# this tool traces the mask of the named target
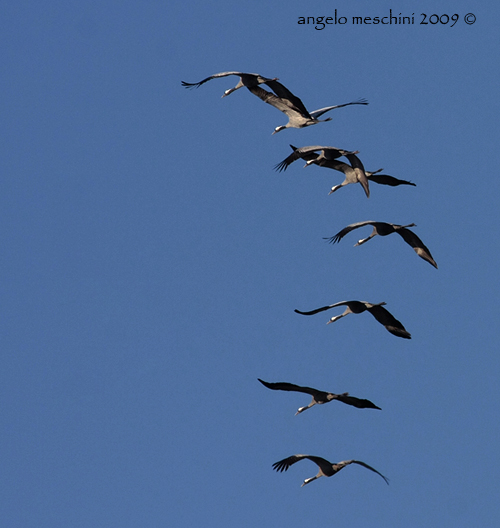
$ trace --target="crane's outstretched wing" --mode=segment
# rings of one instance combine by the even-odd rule
[[[372,221],[362,221],[364,222],[359,222],[351,224],[347,226],[340,231],[335,235],[331,237],[325,237],[323,238],[331,243],[337,243],[347,234],[355,229],[362,227],[366,225],[372,225],[376,222]]]
[[[392,176],[387,175],[383,174],[370,174],[372,175],[367,175],[367,179],[375,183],[380,184],[391,186],[408,185],[415,186],[417,185],[409,181],[399,179]]]
[[[381,410],[381,408],[377,406],[370,401],[366,399],[362,399],[351,396],[347,394],[336,395],[336,399],[341,402],[358,408],[368,408]]]
[[[184,81],[181,81],[182,86],[186,88],[197,88],[201,86],[203,84],[213,79],[218,78],[234,75],[240,76],[244,74],[241,72],[231,71],[227,71],[229,72],[223,72],[212,75],[206,78],[199,82],[195,83],[188,83]],[[247,74],[250,75],[258,75],[256,74]]]
[[[337,171],[342,172],[347,176],[347,172],[349,171],[353,171],[352,167],[348,164],[337,159],[333,159],[335,160],[326,160],[322,162],[322,165]]]
[[[325,107],[314,111],[310,113],[311,117],[316,118],[317,118],[331,110],[351,105],[359,104],[362,105],[367,105],[369,104],[367,100],[363,98],[356,101],[343,104]]]
[[[417,235],[410,230],[406,228],[402,228],[397,230],[397,232],[415,251],[419,256],[428,262],[436,268],[438,268],[437,264],[432,257],[430,252]]]
[[[295,109],[299,112],[306,118],[310,118],[311,116],[302,101],[285,87],[285,86],[276,80],[268,80],[265,84],[271,88],[278,97],[286,104]]]
[[[321,468],[327,468],[331,469],[332,464],[330,462],[323,458],[311,455],[297,454],[286,458],[273,464],[273,469],[279,472],[287,471],[292,465],[301,460],[305,458],[309,459],[315,463]]]
[[[257,379],[265,386],[270,389],[275,390],[292,391],[297,392],[306,393],[313,396],[323,392],[312,388],[300,386],[290,383],[284,382],[280,382],[272,383],[264,381],[259,378]]]
[[[391,333],[396,336],[408,339],[411,339],[411,334],[404,328],[403,324],[394,317],[388,310],[378,304],[367,309],[374,316],[376,320],[380,323]]]
[[[295,309],[294,312],[295,312],[302,315],[312,315],[338,306],[347,305],[352,301],[343,301],[331,305],[322,307],[311,311],[306,312]]]
[[[346,465],[352,463],[354,463],[362,466],[376,473],[383,478],[388,485],[389,485],[389,479],[387,478],[382,474],[374,468],[365,463],[361,461],[355,460],[348,460],[350,461],[345,461]]]
[[[247,87],[249,91],[258,97],[263,101],[273,106],[279,110],[284,113],[290,118],[297,115],[303,115],[301,110],[295,107],[291,104],[272,93],[264,89],[259,86],[254,86],[252,87]]]

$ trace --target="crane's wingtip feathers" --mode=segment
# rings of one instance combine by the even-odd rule
[[[196,88],[200,86],[200,83],[190,83],[183,81],[181,81],[181,85],[186,88]]]

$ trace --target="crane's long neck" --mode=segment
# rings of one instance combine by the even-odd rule
[[[342,182],[344,183],[335,186],[331,188],[330,192],[328,193],[329,195],[336,191],[345,185],[346,185],[346,182]]]
[[[288,124],[286,125],[284,125],[276,127],[272,134],[273,135],[287,128],[288,128]]]
[[[359,240],[355,245],[354,247],[361,245],[365,243],[375,236],[378,233],[373,232],[371,235],[364,239]]]
[[[328,324],[332,323],[348,314],[346,313],[340,315],[332,317],[326,324]]]
[[[301,486],[302,487],[307,484],[315,480],[321,476],[323,475],[319,474],[315,476],[310,478],[306,479]]]
[[[295,415],[302,413],[304,411],[305,411],[310,408],[317,403],[314,399],[313,399],[309,405],[299,408]]]

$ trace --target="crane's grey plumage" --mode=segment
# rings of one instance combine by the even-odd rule
[[[304,147],[300,148],[290,145],[294,152],[287,158],[275,166],[276,170],[281,171],[286,170],[290,164],[300,158],[304,159],[307,162],[306,165],[314,164],[343,172],[347,176],[346,171],[350,173],[350,169],[347,164],[341,165],[337,159],[341,155],[333,156],[331,153],[328,158],[325,151],[321,152],[316,151],[320,149],[325,149],[329,147]],[[383,170],[382,168],[372,172],[364,170],[366,176],[368,180],[380,184],[391,186],[407,185],[416,186],[416,184],[406,180],[402,180],[386,174],[378,174]],[[344,182],[343,186],[352,183],[357,183],[357,179],[352,177],[352,181]],[[343,151],[342,155],[347,155],[344,153],[356,154],[360,151]],[[330,146],[333,152],[342,150]],[[334,159],[336,163],[331,163]],[[330,194],[335,191],[331,190]]]
[[[388,331],[394,335],[402,338],[411,339],[411,335],[404,327],[401,322],[396,319],[389,311],[384,308],[385,302],[374,304],[364,301],[351,300],[353,301],[343,301],[306,312],[295,309],[295,312],[302,315],[313,315],[320,312],[325,311],[338,306],[347,306],[346,310],[340,315],[332,317],[326,324],[332,323],[345,316],[351,313],[355,314],[359,314],[365,311],[369,311],[375,319],[385,327]]]
[[[273,79],[261,84],[267,85],[274,93],[268,91],[258,85],[248,87],[249,90],[263,101],[273,106],[288,116],[289,119],[288,124],[276,127],[272,134],[274,134],[287,128],[302,128],[322,122],[331,121],[331,117],[321,120],[317,118],[334,109],[356,104],[367,105],[368,103],[364,98],[353,102],[321,108],[312,112],[308,111],[301,100],[287,89],[283,84]]]
[[[360,183],[364,190],[368,199],[370,195],[368,179],[360,159],[354,154],[349,154],[345,157],[350,161],[350,165],[338,160],[329,160],[329,167],[344,173],[346,179],[340,184],[335,186],[330,190],[329,194],[331,194],[342,187],[352,183]]]
[[[358,241],[355,246],[361,245],[377,235],[384,236],[394,233],[398,233],[415,251],[420,257],[428,262],[436,268],[438,267],[429,250],[423,243],[419,237],[407,227],[415,227],[417,224],[400,225],[382,222],[370,221],[365,221],[351,224],[347,226],[335,235],[326,239],[333,243],[339,242],[343,237],[353,230],[368,225],[373,226],[373,230],[370,236]]]
[[[290,145],[293,151],[289,156],[279,163],[273,168],[279,172],[285,171],[291,164],[299,159],[303,159],[307,162],[312,161],[316,164],[322,166],[328,166],[329,161],[332,161],[342,156],[346,156],[348,154],[357,154],[359,151],[350,151],[334,147],[322,146],[316,145],[297,148],[292,145]],[[308,163],[304,166],[308,166]]]
[[[266,387],[273,390],[278,390],[299,392],[308,394],[312,396],[312,400],[309,405],[299,408],[295,415],[299,414],[317,404],[324,404],[334,400],[359,408],[368,408],[381,410],[380,408],[367,399],[362,399],[350,396],[349,393],[335,394],[318,390],[313,388],[300,386],[291,383],[283,382],[270,383],[258,378],[259,381]]]
[[[306,162],[306,166],[313,164],[341,171],[345,174],[345,179],[343,183],[332,188],[329,194],[346,185],[353,183],[361,183],[367,197],[370,195],[368,178],[361,160],[356,155],[360,151],[348,151],[334,147],[318,146],[310,146],[297,148],[290,144],[293,151],[290,155],[281,162],[275,166],[275,170],[282,171],[286,170],[290,164],[299,159],[304,159]],[[350,163],[350,165],[337,159],[342,156],[346,157]]]
[[[222,96],[224,98],[240,88],[245,87],[249,88],[257,86],[262,83],[277,80],[277,78],[273,79],[264,77],[259,74],[238,72],[234,71],[228,71],[215,74],[208,77],[197,83],[188,83],[184,81],[181,81],[182,86],[189,88],[198,88],[203,84],[213,79],[234,75],[241,77],[238,83],[234,88],[226,90]]]
[[[301,454],[297,454],[286,458],[273,464],[273,469],[279,472],[287,471],[290,466],[304,459],[308,459],[315,463],[319,468],[319,473],[315,476],[307,479],[306,478],[301,486],[303,486],[322,476],[331,477],[348,465],[353,464],[360,465],[376,473],[383,478],[386,483],[389,484],[389,480],[376,469],[361,461],[355,460],[348,460],[337,463],[332,463],[325,459],[317,456]]]

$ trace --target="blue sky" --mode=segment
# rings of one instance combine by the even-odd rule
[[[115,2],[19,2],[4,6],[1,18],[0,248],[2,360],[0,397],[2,522],[8,527],[232,527],[328,525],[347,528],[401,526],[408,528],[493,526],[498,518],[499,359],[498,350],[498,145],[498,6],[477,8],[466,2],[373,3],[360,2],[215,3]],[[180,86],[229,69],[277,77],[312,110],[365,97],[370,104],[334,110],[329,123],[270,134],[288,118],[243,89],[221,100],[222,92],[236,84],[236,77],[214,80],[191,92]],[[272,169],[291,152],[289,144],[300,146],[322,144],[358,151],[365,167],[415,182],[417,187],[372,185],[369,200],[358,184],[327,195],[343,177],[332,170],[295,163],[283,174]],[[359,230],[333,246],[323,241],[351,223],[365,220],[411,224],[439,265],[438,271],[421,259],[397,236],[379,237],[360,247],[352,246],[371,229]],[[349,299],[383,302],[412,335],[411,341],[392,336],[368,314],[352,315],[326,327],[331,311],[307,318],[293,313]],[[333,401],[294,417],[297,407],[309,404],[308,395],[269,391],[257,379],[295,383],[370,399],[383,411],[359,410]],[[307,459],[278,475],[271,464],[295,453],[314,454],[335,462],[353,458],[369,463],[390,479],[390,486],[358,465],[300,488],[318,469]],[[415,14],[415,25],[332,25],[321,31],[297,24],[298,16],[333,16],[335,8],[349,18]],[[419,25],[421,13],[461,15],[456,25]],[[472,11],[477,23],[467,26],[462,17]]]

